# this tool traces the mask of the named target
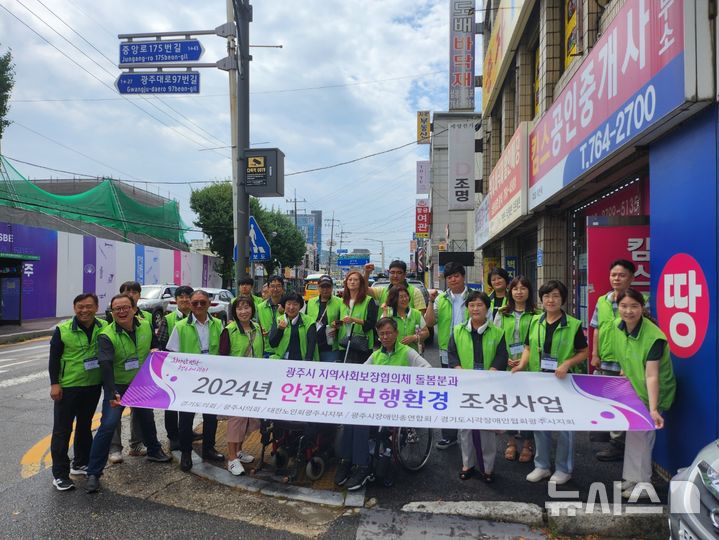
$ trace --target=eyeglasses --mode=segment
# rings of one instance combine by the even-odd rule
[[[206,301],[192,301],[191,304],[192,307],[204,307],[208,305],[208,302]]]
[[[395,336],[397,334],[394,332],[379,332],[378,335],[381,338],[387,338]]]
[[[129,311],[133,308],[130,306],[123,306],[119,307],[113,308],[110,310],[114,313],[124,313]]]

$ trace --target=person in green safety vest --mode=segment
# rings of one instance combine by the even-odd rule
[[[334,323],[337,329],[341,354],[345,362],[358,364],[363,363],[374,347],[374,331],[378,314],[378,306],[367,291],[367,283],[363,276],[357,271],[351,271],[346,276],[340,311],[340,319]]]
[[[186,317],[191,313],[190,299],[193,292],[192,287],[184,285],[178,287],[175,291],[175,299],[176,309],[165,315],[157,330],[158,342],[161,350],[165,351],[169,338],[173,331],[176,323]],[[164,415],[164,423],[169,441],[169,447],[170,451],[175,451],[180,450],[179,433],[179,415],[177,411],[165,410]],[[198,441],[201,437],[201,433],[196,433],[194,438]]]
[[[279,304],[283,309],[284,313],[277,317],[270,332],[269,341],[274,353],[269,358],[278,359],[319,361],[319,356],[316,345],[316,326],[310,317],[300,312],[304,304],[303,298],[295,292],[290,292],[283,296]]]
[[[602,347],[599,353],[611,353],[611,357],[618,361],[623,375],[629,380],[636,393],[648,409],[656,429],[662,429],[664,425],[663,412],[669,409],[675,399],[676,383],[666,336],[645,313],[645,299],[639,291],[629,288],[616,296],[619,316],[609,325],[602,327]],[[656,436],[656,430],[626,432],[622,481],[622,497],[648,498],[655,492],[651,487],[652,465],[652,452]]]
[[[619,364],[611,355],[607,348],[603,357],[600,353],[602,340],[602,327],[611,326],[618,314],[618,296],[628,289],[634,279],[636,268],[633,262],[625,259],[618,259],[611,263],[609,269],[609,280],[612,290],[598,298],[590,323],[592,334],[591,364],[600,375],[618,376],[621,369]],[[593,442],[610,442],[606,447],[595,454],[596,458],[601,461],[616,461],[621,460],[624,454],[624,444],[625,436],[624,432],[592,432],[589,439]]]
[[[421,346],[429,335],[429,331],[422,313],[410,306],[411,302],[410,296],[408,290],[402,285],[397,285],[391,289],[386,301],[382,316],[390,317],[394,319],[398,327],[398,339],[400,343],[408,346],[421,353]]]
[[[407,267],[406,262],[399,260],[393,260],[389,266],[388,273],[390,282],[388,287],[368,287],[368,294],[373,297],[380,309],[386,305],[388,296],[393,288],[400,285],[405,287],[408,291],[410,296],[410,307],[419,311],[424,315],[427,307],[422,292],[414,286],[408,284],[406,279]],[[364,265],[364,280],[369,283],[369,277],[375,268],[374,264],[368,263]]]
[[[225,328],[220,335],[219,354],[225,356],[252,358],[263,358],[263,352],[264,342],[259,325],[254,320],[256,309],[256,305],[251,295],[239,296],[232,302],[232,310],[233,320]],[[260,419],[234,416],[228,418],[226,436],[228,447],[228,471],[235,476],[239,476],[245,473],[243,464],[248,464],[254,461],[255,457],[241,449],[246,436],[260,428]]]
[[[257,296],[253,293],[254,281],[252,277],[246,277],[238,280],[238,296],[248,296],[252,298],[256,306],[260,304],[263,300],[263,297]]]
[[[157,350],[157,339],[148,321],[135,317],[136,306],[133,298],[125,294],[114,296],[110,303],[114,321],[103,329],[98,337],[98,357],[104,393],[100,426],[93,440],[87,470],[87,480],[85,488],[88,493],[98,492],[100,486],[99,479],[107,462],[112,438],[121,419],[124,408],[121,404],[122,394],[126,392],[132,381],[151,352]],[[143,440],[147,450],[147,459],[156,462],[167,462],[172,459],[165,454],[158,440],[154,420],[154,412],[150,409],[136,408],[134,412],[138,419]]]
[[[57,325],[51,339],[48,369],[50,377],[50,396],[53,401],[53,427],[50,446],[52,461],[53,485],[60,491],[71,490],[75,486],[69,475],[85,475],[92,443],[91,423],[101,394],[101,376],[99,367],[97,338],[100,332],[108,323],[96,317],[98,306],[98,297],[92,293],[82,293],[73,299],[74,317]],[[74,455],[72,464],[68,457],[69,442],[73,431],[73,421],[75,421],[74,436]]]
[[[550,280],[539,288],[539,295],[544,311],[542,315],[535,315],[530,324],[521,361],[511,372],[521,371],[528,367],[529,371],[540,372],[562,379],[574,368],[587,360],[588,346],[582,327],[581,321],[566,314],[562,308],[566,301],[568,293],[566,286],[558,280]],[[559,431],[555,460],[555,473],[550,472],[552,437],[552,431],[534,431],[536,455],[534,460],[535,468],[526,478],[529,482],[538,482],[548,477],[559,486],[571,480],[574,460],[574,431]]]
[[[504,268],[496,267],[489,272],[488,277],[492,290],[493,291],[489,294],[490,302],[490,309],[489,318],[492,322],[497,314],[498,310],[506,305],[508,300],[507,289],[510,281],[510,277],[508,273]]]
[[[314,321],[317,331],[317,344],[320,361],[325,362],[337,362],[339,358],[339,347],[336,329],[334,323],[339,320],[343,300],[333,294],[333,281],[329,275],[321,275],[318,281],[319,295],[311,299],[306,303],[305,310],[310,320]]]
[[[218,355],[220,338],[223,328],[223,322],[218,318],[212,317],[208,312],[211,301],[209,295],[205,290],[193,290],[190,303],[192,311],[188,316],[177,322],[167,344],[167,350],[181,353]],[[193,426],[195,412],[180,411],[179,416],[179,432],[181,456],[180,463],[180,469],[186,472],[192,468],[192,442],[194,437]],[[202,460],[220,462],[226,457],[215,449],[215,443],[217,427],[217,415],[203,412],[202,449]]]
[[[473,291],[467,297],[466,304],[470,317],[467,323],[458,324],[454,328],[448,345],[449,367],[459,369],[506,371],[508,357],[503,330],[493,326],[488,317],[491,302],[489,297],[485,292]],[[474,475],[477,466],[484,481],[491,484],[494,480],[494,466],[496,454],[496,432],[492,430],[479,430],[461,429],[457,431],[462,457],[462,468],[459,474],[460,480],[467,480]]]
[[[343,486],[349,491],[357,490],[364,486],[371,474],[370,465],[370,454],[368,450],[368,444],[370,436],[370,426],[354,425],[344,425],[338,454],[340,459],[335,476],[335,485]],[[377,321],[376,328],[381,345],[381,348],[371,353],[364,364],[428,368],[432,366],[415,350],[398,342],[398,332],[396,320],[389,317],[383,317]]]
[[[266,300],[257,305],[256,318],[261,328],[264,338],[264,354],[267,359],[273,353],[273,349],[270,345],[269,340],[270,331],[275,323],[278,316],[282,314],[282,308],[279,303],[284,294],[284,279],[278,275],[273,275],[268,278],[268,289],[269,295]]]
[[[540,312],[536,308],[534,300],[534,292],[530,280],[524,276],[517,276],[509,283],[507,302],[498,312],[492,324],[503,330],[508,354],[508,368],[511,369],[519,365],[524,349],[524,345],[532,318]],[[518,456],[517,447],[517,440],[523,440],[523,446],[518,461],[524,463],[532,461],[534,456],[533,435],[532,431],[511,431],[504,454],[505,459],[512,461],[517,460]]]

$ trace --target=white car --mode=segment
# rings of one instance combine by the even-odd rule
[[[232,321],[231,308],[231,304],[233,299],[233,295],[229,290],[223,289],[200,287],[195,288],[195,290],[202,290],[208,293],[210,297],[210,302],[209,314],[220,319],[225,323]],[[169,302],[168,311],[173,311],[177,309],[176,301],[173,299]]]

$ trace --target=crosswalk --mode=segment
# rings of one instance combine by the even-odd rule
[[[25,344],[17,344],[0,347],[0,389],[7,388],[34,381],[47,376],[47,365],[49,349],[49,341],[45,340],[41,342],[33,342]]]

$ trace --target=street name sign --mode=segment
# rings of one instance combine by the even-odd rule
[[[200,73],[193,71],[183,71],[179,72],[140,72],[122,73],[116,81],[116,86],[120,94],[196,94],[200,92]]]
[[[157,62],[181,62],[196,61],[200,59],[204,52],[204,48],[198,39],[190,39],[186,40],[180,40],[125,42],[119,44],[119,64]]]

